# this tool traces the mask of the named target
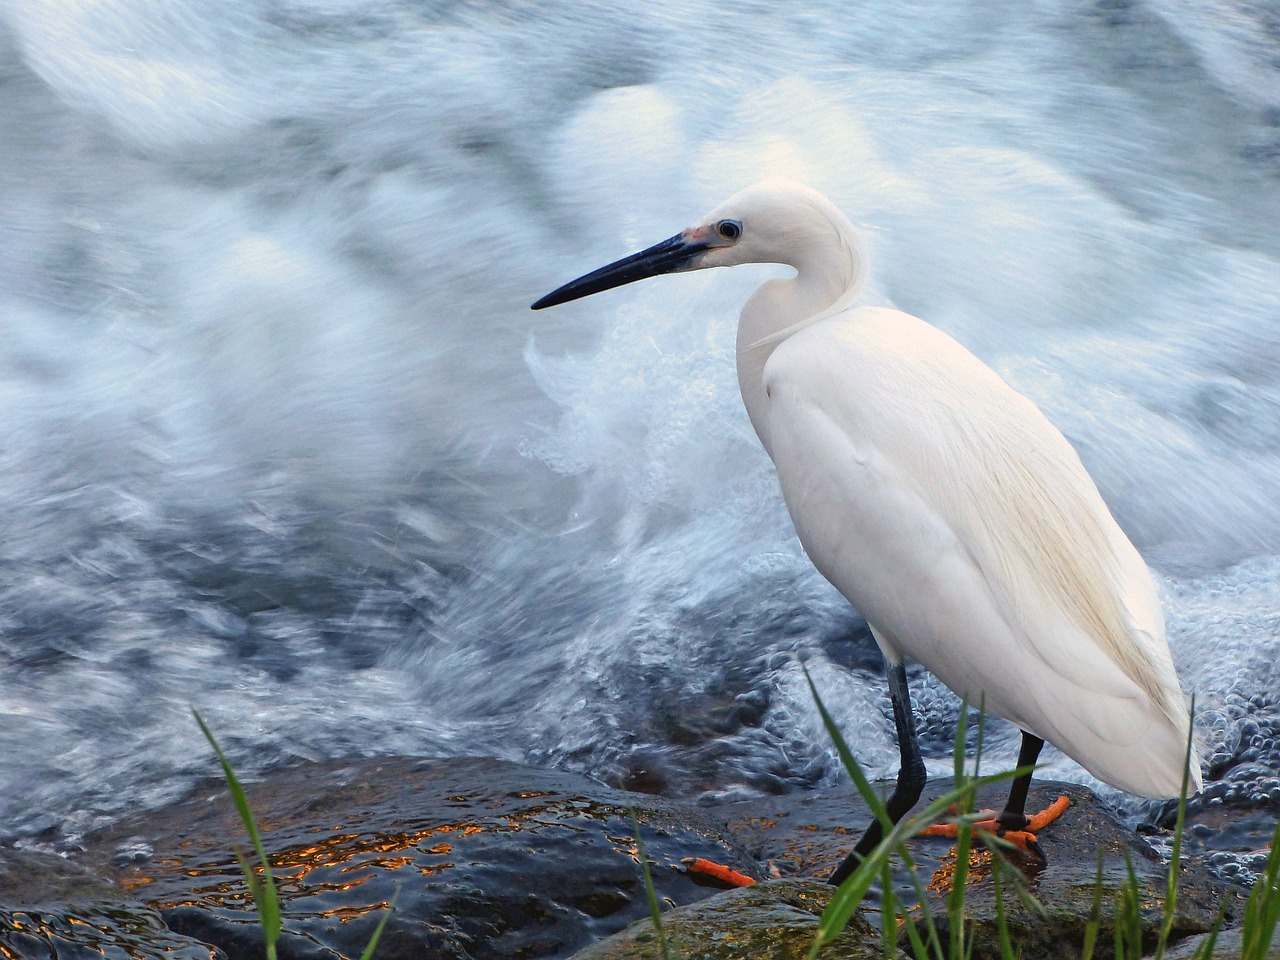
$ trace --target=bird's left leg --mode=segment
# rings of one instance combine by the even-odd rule
[[[887,664],[887,677],[901,759],[901,763],[895,787],[886,804],[889,820],[895,825],[918,801],[927,780],[927,776],[917,738],[904,663]],[[828,879],[828,883],[838,885],[849,876],[882,839],[883,829],[880,820],[872,821],[854,849],[845,858]]]

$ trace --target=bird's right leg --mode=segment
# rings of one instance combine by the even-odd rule
[[[1061,796],[1046,809],[1030,817],[1026,816],[1025,809],[1034,766],[1044,745],[1044,740],[1023,729],[1017,766],[1024,771],[1013,779],[1008,800],[1003,811],[990,819],[977,820],[973,825],[974,830],[993,832],[1026,851],[1043,865],[1045,859],[1034,834],[1060,816],[1070,805],[1067,796]],[[958,832],[955,823],[933,824],[921,831],[921,835],[955,838]]]
[[[886,804],[889,820],[896,825],[918,801],[927,780],[926,772],[918,742],[904,663],[891,664],[886,660],[888,683],[900,753],[901,763],[895,787]],[[874,819],[857,844],[828,879],[828,883],[838,885],[849,876],[883,838],[883,828],[879,819]]]
[[[1044,740],[1022,729],[1020,750],[1017,764],[1017,768],[1027,768],[1025,772],[1014,778],[1005,808],[995,819],[1003,830],[1025,831],[1030,820],[1025,814],[1025,806],[1032,775],[1031,768],[1035,766],[1044,745]]]

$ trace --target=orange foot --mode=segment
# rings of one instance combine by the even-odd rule
[[[696,879],[700,878],[712,880],[729,887],[739,887],[753,885],[756,881],[751,877],[715,862],[701,858],[686,858],[681,861],[686,868],[686,872]]]
[[[1060,817],[1070,806],[1069,798],[1062,794],[1049,807],[1029,818],[1025,829],[1020,831],[1002,830],[998,822],[994,817],[973,822],[973,829],[980,831],[994,833],[1006,841],[1043,858],[1039,851],[1035,833]],[[933,824],[921,830],[919,835],[956,838],[958,829],[955,823],[949,824]]]

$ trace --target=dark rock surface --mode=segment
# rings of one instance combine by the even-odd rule
[[[267,782],[246,788],[279,884],[286,930],[279,943],[281,959],[358,957],[389,903],[396,906],[376,954],[382,960],[404,957],[456,958],[559,957],[616,931],[648,913],[629,810],[635,807],[659,897],[673,905],[693,902],[715,891],[693,883],[675,868],[683,857],[708,855],[750,871],[755,865],[721,841],[722,828],[696,809],[610,789],[585,778],[488,759],[444,760],[384,758],[302,766],[277,772]],[[176,931],[216,944],[234,958],[251,956],[261,937],[232,846],[248,846],[223,783],[215,783],[185,803],[139,820],[122,823],[92,841],[83,862],[146,898]]]
[[[34,960],[77,960],[108,957],[128,957],[140,960],[171,958],[178,960],[226,960],[220,951],[167,929],[159,914],[112,883],[56,855],[0,848],[0,956]]]

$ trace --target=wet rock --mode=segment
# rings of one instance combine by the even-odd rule
[[[1198,797],[1188,804],[1183,842],[1184,852],[1201,858],[1216,875],[1228,882],[1251,886],[1264,868],[1276,830],[1277,810],[1267,808],[1228,806],[1219,802],[1205,803]],[[1176,819],[1176,808],[1166,812],[1160,822],[1167,827],[1163,837],[1168,837],[1171,832],[1167,829]]]
[[[279,886],[285,931],[278,945],[281,959],[358,957],[391,901],[396,905],[378,949],[379,960],[407,957],[456,958],[561,957],[648,914],[629,808],[635,807],[659,898],[672,905],[691,903],[716,891],[695,884],[676,868],[684,856],[712,856],[750,873],[756,865],[722,839],[723,826],[696,809],[608,788],[581,777],[488,759],[438,760],[384,758],[308,765],[280,771],[248,791]],[[248,846],[222,782],[174,808],[118,825],[91,840],[81,860],[146,898],[177,931],[217,945],[233,957],[253,956],[262,940],[232,845]]]
[[[37,960],[74,960],[115,956],[147,960],[166,958],[181,960],[227,960],[222,952],[169,930],[157,911],[126,895],[118,886],[55,855],[0,848],[0,956]]]
[[[664,914],[663,933],[672,954],[686,960],[798,960],[807,956],[815,938],[818,921],[835,889],[818,881],[793,879],[772,881],[732,891]],[[663,960],[663,945],[651,921],[645,920],[574,955],[573,960]],[[856,913],[846,930],[820,953],[820,957],[857,960],[884,957],[877,935],[863,915]]]
[[[1240,930],[1227,930],[1220,933],[1215,940],[1210,960],[1240,960],[1243,955],[1243,938]],[[1196,960],[1209,934],[1204,934],[1188,939],[1179,944],[1165,954],[1166,960]],[[1270,948],[1258,960],[1280,960],[1280,938],[1273,938]]]

